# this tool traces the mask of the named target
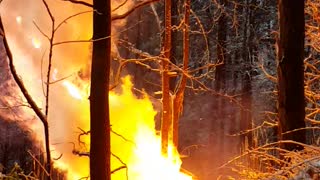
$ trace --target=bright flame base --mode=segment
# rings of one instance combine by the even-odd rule
[[[171,144],[168,149],[168,157],[163,156],[161,153],[161,138],[156,134],[154,118],[156,113],[151,102],[146,95],[140,99],[134,96],[131,90],[132,88],[132,84],[129,77],[123,78],[122,92],[118,94],[110,91],[110,113],[112,129],[116,133],[111,133],[111,152],[121,159],[121,162],[116,158],[112,156],[111,159],[112,170],[124,165],[122,163],[123,161],[128,167],[128,169],[122,169],[116,172],[112,176],[112,180],[126,180],[128,175],[130,180],[192,180],[192,177],[189,176],[180,172],[181,161],[178,153],[174,147]],[[68,171],[68,179],[77,179],[88,175],[88,168],[79,169],[79,168],[74,169],[72,163],[70,164],[59,162],[55,165]],[[72,97],[79,99],[80,90],[70,90],[70,86],[66,86],[66,90],[68,90]],[[84,141],[89,145],[89,138],[87,137]],[[84,97],[80,100],[87,102],[87,98]],[[89,108],[89,104],[85,104],[83,108]],[[87,163],[81,165],[87,167]],[[70,82],[62,84],[69,84]]]

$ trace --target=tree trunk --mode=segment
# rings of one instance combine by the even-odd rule
[[[304,0],[280,0],[279,3],[280,36],[278,48],[278,105],[279,127],[279,134],[280,140],[291,140],[302,143],[306,143],[306,134],[305,130],[292,131],[301,128],[305,128],[305,110],[304,87],[304,69],[303,65],[304,55],[304,40],[305,36],[304,32],[305,28],[304,11]],[[303,149],[303,146],[292,144],[284,143],[281,144],[282,148],[289,150],[299,150]]]
[[[161,142],[162,154],[167,155],[169,141],[170,135],[170,128],[172,128],[172,114],[171,109],[172,106],[170,94],[170,82],[169,69],[171,49],[171,0],[166,0],[165,3],[165,27],[164,48],[164,58],[162,61],[162,114],[161,135]]]
[[[171,28],[171,49],[170,60],[173,64],[177,65],[181,63],[182,56],[181,39],[181,32],[180,28]],[[180,22],[179,13],[179,9],[181,4],[180,1],[182,0],[172,0],[171,15],[171,25],[175,27],[179,27]],[[170,89],[173,93],[175,91],[176,87],[176,81],[177,77],[175,76],[170,78]]]
[[[253,32],[254,34],[253,27],[254,23],[252,13],[252,9],[250,5],[253,5],[255,8],[256,2],[255,0],[250,1],[246,0],[244,12],[245,22],[244,21],[243,44],[243,48],[242,57],[244,64],[244,69],[243,67],[244,72],[242,76],[242,94],[241,103],[243,107],[241,110],[241,117],[240,121],[241,131],[246,131],[252,129],[252,114],[251,110],[252,100],[252,88],[251,81],[252,63],[253,49],[252,45]],[[252,148],[254,143],[253,142],[253,134],[250,130],[248,132],[240,136],[240,141],[242,145],[241,148],[242,152],[246,151],[248,148]]]
[[[91,134],[90,143],[90,179],[95,180],[110,180],[110,130],[109,107],[108,103],[109,95],[108,87],[109,87],[110,62],[111,46],[111,39],[105,37],[110,37],[111,33],[111,13],[110,0],[94,0],[93,4],[95,11],[93,17],[93,39],[105,38],[106,39],[95,41],[93,43],[92,59],[91,78],[90,103],[90,124],[91,128],[90,132]]]
[[[222,63],[216,67],[215,78],[215,90],[218,92],[224,92],[225,90],[226,76],[226,70],[227,62],[225,56],[226,58],[226,51],[227,25],[226,16],[224,10],[221,10],[221,14],[218,20],[217,42],[217,63]],[[222,153],[224,152],[225,124],[224,119],[226,119],[225,116],[225,110],[224,112],[225,105],[225,101],[222,97],[218,97],[214,100],[218,103],[217,110],[217,114],[218,122],[216,122],[212,123],[211,131],[213,135],[215,131],[219,130],[219,137],[212,137],[212,139],[214,139],[219,138],[218,144],[214,143],[219,147],[219,152]],[[223,9],[226,5],[226,0],[220,0],[219,2]],[[215,141],[211,140],[211,143]]]
[[[183,110],[184,93],[187,81],[187,78],[185,74],[183,74],[182,73],[180,82],[177,88],[176,95],[174,99],[173,118],[173,144],[174,144],[176,148],[178,148],[179,136],[179,119],[181,114]],[[183,36],[183,71],[187,72],[189,61],[189,34],[190,14],[190,0],[186,0],[185,5],[184,23]]]

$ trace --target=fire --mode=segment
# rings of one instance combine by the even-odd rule
[[[129,77],[123,78],[122,93],[110,92],[110,111],[112,130],[117,133],[111,135],[111,143],[112,153],[121,159],[128,167],[128,175],[130,179],[135,180],[191,180],[191,177],[180,172],[180,167],[181,163],[179,155],[175,148],[171,145],[169,148],[169,154],[167,158],[161,154],[161,138],[156,134],[154,121],[154,117],[156,113],[151,102],[147,96],[141,99],[134,96],[131,90],[132,84]],[[76,172],[72,170],[72,164],[68,165],[64,163],[58,162],[56,165],[61,168],[67,170],[69,179],[74,179],[80,177],[79,174],[83,174],[83,172]],[[112,178],[116,180],[122,180],[126,178],[126,170],[121,170],[113,174]],[[113,157],[111,159],[112,169],[115,169],[123,165],[117,158]],[[80,92],[78,97],[74,97],[74,92],[78,92],[82,91],[78,89],[73,92],[65,86],[70,94],[72,96],[77,99],[81,99]],[[72,84],[73,89],[77,87]],[[88,138],[85,143],[89,143]],[[83,164],[83,166],[87,166],[87,164]],[[87,100],[82,98],[82,100],[87,101]]]
[[[136,180],[182,180],[193,179],[179,172],[181,163],[179,155],[172,145],[170,147],[170,152],[168,158],[164,157],[161,153],[161,142],[160,137],[156,135],[154,117],[156,113],[149,99],[146,95],[143,99],[137,99],[133,94],[131,90],[132,84],[129,77],[126,77],[122,86],[122,94],[117,94],[113,92],[110,95],[111,117],[112,129],[127,138],[132,139],[133,143],[126,142],[120,139],[121,144],[118,144],[119,137],[112,135],[112,151],[120,156],[125,153],[128,157],[123,157],[127,160],[129,171],[129,178]],[[117,159],[113,159],[112,164],[116,163]],[[114,179],[124,179],[125,176]],[[123,149],[124,145],[128,147],[127,149]]]
[[[161,153],[161,141],[155,130],[154,118],[156,113],[150,100],[146,94],[143,98],[138,98],[131,92],[132,84],[129,77],[125,77],[121,89],[110,93],[110,112],[112,129],[111,140],[111,150],[114,155],[111,159],[111,169],[116,169],[126,164],[128,169],[122,169],[112,174],[112,180],[125,180],[128,174],[129,180],[191,180],[191,177],[180,172],[181,160],[176,149],[170,144],[168,157],[164,157]],[[82,143],[78,143],[78,137],[81,132],[79,128],[85,131],[90,130],[90,118],[88,92],[88,82],[78,77],[72,77],[59,81],[68,75],[83,69],[88,69],[87,65],[90,60],[90,44],[85,43],[55,46],[53,54],[53,64],[52,80],[56,82],[50,86],[49,116],[50,140],[53,159],[61,157],[54,161],[54,166],[65,170],[69,180],[78,179],[89,176],[89,157],[78,157],[75,152],[89,152],[89,136],[82,136]],[[49,34],[51,25],[44,7],[41,1],[25,0],[20,3],[13,1],[3,1],[0,7],[2,13],[8,15],[3,17],[8,39],[14,58],[16,68],[25,85],[40,107],[44,109],[45,103],[43,89],[46,75],[47,59],[42,57],[48,49],[48,44],[34,25],[34,21],[45,34]],[[65,23],[55,36],[55,42],[73,40],[90,39],[92,35],[91,29],[92,23],[92,14],[84,14]],[[87,10],[78,6],[74,6],[70,3],[48,0],[56,17],[56,22],[60,22],[70,15]],[[30,126],[39,139],[43,139],[43,128],[41,122],[32,122]],[[128,0],[127,6],[123,6],[114,13],[121,14],[134,3]],[[125,21],[113,23],[113,33],[117,33],[116,28],[122,27]],[[24,111],[31,116],[35,114],[27,107]],[[124,1],[113,1],[115,8]],[[36,48],[38,51],[31,51],[30,47]],[[10,23],[14,20],[18,23]],[[26,32],[32,36],[26,36]],[[111,37],[117,38],[117,34]]]

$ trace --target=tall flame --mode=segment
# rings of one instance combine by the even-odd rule
[[[132,86],[129,75],[123,81],[121,93],[110,92],[110,112],[112,128],[113,133],[111,135],[111,151],[116,156],[112,156],[111,161],[112,169],[116,169],[124,165],[123,162],[128,168],[128,177],[133,180],[191,180],[191,177],[180,172],[180,168],[181,162],[178,154],[174,147],[170,144],[168,157],[164,157],[161,153],[161,142],[160,138],[156,133],[155,128],[154,117],[156,113],[151,102],[147,96],[141,99],[134,96],[131,90]],[[117,180],[122,180],[126,178],[127,174],[125,168],[113,174],[112,179]],[[75,172],[73,171],[68,174],[69,179],[74,179],[79,177],[80,172]],[[72,168],[72,164],[69,166],[65,164],[58,164],[58,166],[67,170]],[[71,91],[66,87],[72,97],[75,93]],[[86,96],[83,96],[81,100],[87,102]],[[89,143],[88,138],[84,143]]]

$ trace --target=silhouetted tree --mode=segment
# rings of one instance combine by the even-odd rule
[[[306,135],[305,130],[296,130],[301,128],[305,128],[305,110],[304,87],[304,41],[305,37],[304,0],[298,0],[294,1],[290,0],[281,0],[279,3],[279,15],[280,37],[278,47],[278,104],[279,130],[280,140],[291,140],[302,143],[306,143]],[[303,149],[303,146],[289,143],[285,143],[281,146],[288,150],[299,150]]]
[[[93,43],[92,58],[91,79],[90,102],[90,124],[91,128],[90,130],[91,134],[90,145],[90,178],[93,180],[110,180],[110,130],[109,107],[108,103],[109,95],[108,87],[109,87],[110,62],[111,48],[111,9],[110,0],[93,0],[93,7],[95,11],[93,17]]]

